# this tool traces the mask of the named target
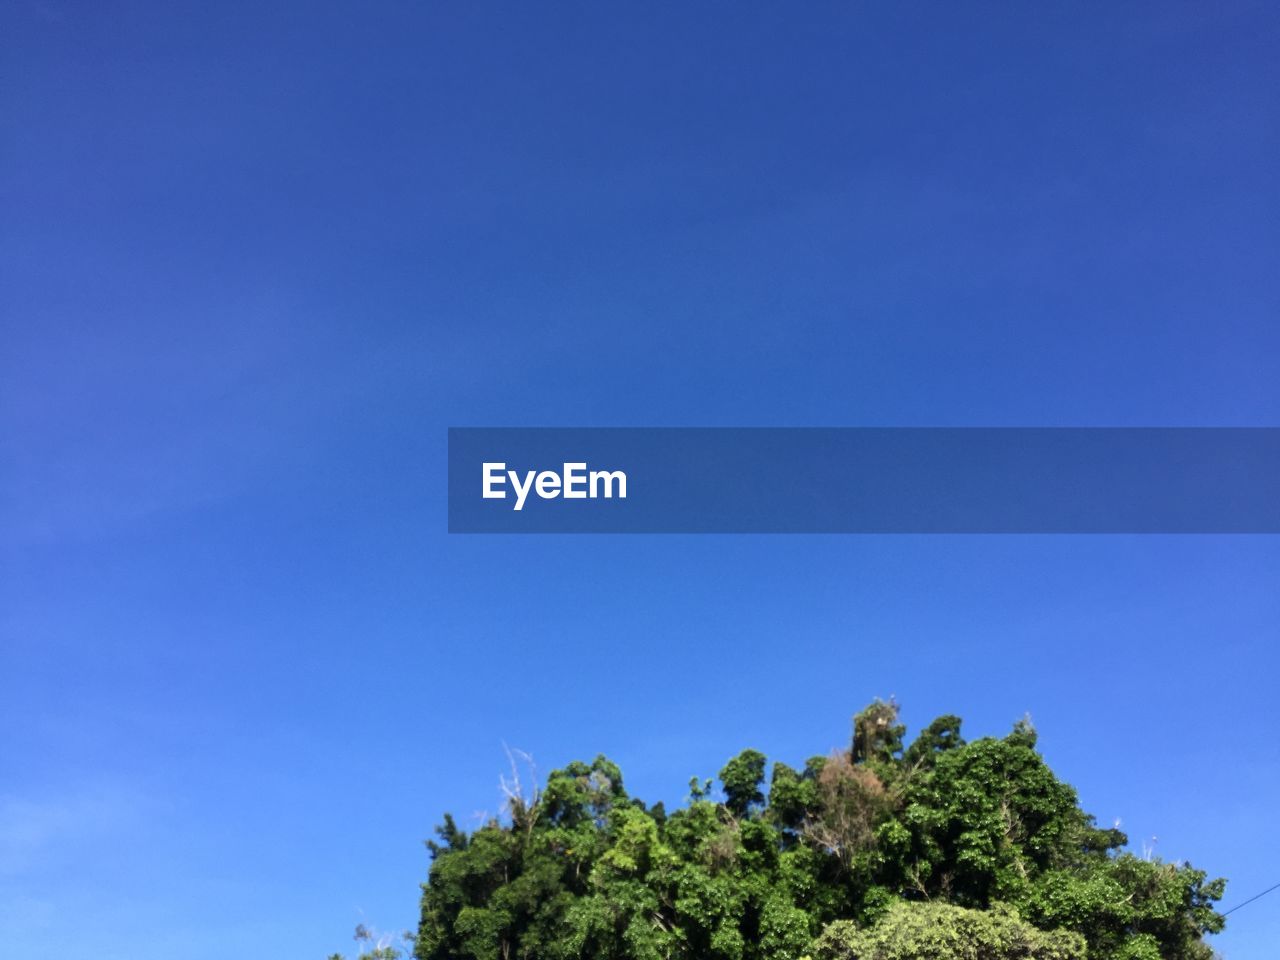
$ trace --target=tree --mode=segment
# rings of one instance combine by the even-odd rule
[[[891,765],[898,759],[903,749],[902,738],[906,729],[904,725],[898,723],[899,707],[895,700],[883,701],[878,699],[853,717],[853,736],[850,753],[852,761],[856,764],[869,763]]]
[[[903,755],[904,765],[909,769],[932,766],[940,753],[965,745],[960,732],[961,719],[954,715],[945,715],[934,720],[922,731]]]
[[[766,757],[758,751],[749,749],[742,752],[728,762],[719,774],[725,795],[725,806],[735,817],[745,817],[754,808],[764,803],[765,797],[761,789],[764,779]]]
[[[816,773],[812,806],[802,828],[803,836],[821,849],[835,856],[846,871],[852,871],[861,856],[871,851],[876,845],[876,829],[893,810],[895,798],[875,771],[868,767],[855,765],[846,754],[832,754]]]
[[[800,768],[775,762],[765,797],[766,757],[753,749],[732,757],[719,773],[724,801],[715,801],[707,778],[693,777],[688,804],[671,812],[628,795],[618,766],[603,756],[553,771],[539,790],[528,775],[506,780],[507,812],[467,834],[448,815],[428,846],[432,857],[414,949],[416,960],[797,960],[807,955],[824,960],[950,960],[1204,960],[1211,954],[1202,937],[1223,926],[1215,907],[1225,884],[1191,867],[1142,859],[1122,851],[1128,840],[1117,830],[1100,829],[1039,755],[1033,727],[1021,721],[1008,736],[964,742],[958,716],[939,716],[906,747],[897,703],[877,700],[855,716],[850,750],[811,758]]]

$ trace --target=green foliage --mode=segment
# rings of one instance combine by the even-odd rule
[[[904,762],[908,769],[914,769],[924,766],[933,766],[939,754],[964,745],[965,741],[960,733],[961,719],[954,715],[945,715],[934,720],[922,731],[904,754]]]
[[[539,793],[508,787],[508,814],[466,834],[448,815],[429,845],[433,859],[414,948],[418,960],[830,960],[950,960],[1203,960],[1211,955],[1202,937],[1223,926],[1213,907],[1224,885],[1187,866],[1149,861],[1120,852],[1127,839],[1116,830],[1101,830],[1079,807],[1074,789],[1056,778],[1036,751],[1035,730],[1024,720],[1006,738],[963,741],[959,717],[939,717],[906,746],[896,703],[877,701],[856,716],[850,750],[811,759],[800,769],[776,762],[768,778],[766,757],[751,749],[729,760],[719,774],[724,802],[714,801],[710,781],[693,778],[688,805],[669,813],[627,795],[619,768],[603,756],[553,771]]]
[[[1087,949],[1084,937],[1077,933],[1063,930],[1043,931],[1020,919],[1016,912],[1001,904],[983,912],[942,903],[903,903],[894,905],[879,922],[867,929],[859,929],[847,920],[830,923],[814,944],[813,960],[1086,960]]]
[[[910,844],[901,863],[907,872],[902,876],[927,897],[943,896],[961,905],[983,907],[994,899],[1015,902],[1035,876],[1049,869],[1066,867],[1080,860],[1092,822],[1077,806],[1075,790],[1057,780],[1038,754],[1018,738],[1002,740],[986,739],[936,755],[934,765],[906,784],[900,821],[910,833]]]
[[[719,774],[726,798],[725,806],[735,816],[744,818],[753,807],[763,804],[765,797],[761,789],[764,779],[767,760],[763,753],[753,750],[746,750],[729,761]]]
[[[1095,863],[1092,870],[1057,870],[1044,875],[1024,900],[1024,911],[1040,925],[1088,929],[1096,955],[1137,960],[1148,957],[1211,958],[1213,951],[1200,940],[1203,933],[1221,931],[1224,921],[1212,906],[1223,896],[1225,880],[1208,881],[1204,872],[1189,867],[1142,859],[1127,853]]]

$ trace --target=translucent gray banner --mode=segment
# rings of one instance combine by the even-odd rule
[[[454,428],[449,431],[449,531],[460,533],[1280,533],[1280,428]]]

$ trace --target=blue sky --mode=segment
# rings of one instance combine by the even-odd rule
[[[1048,758],[1104,823],[1119,817],[1136,844],[1230,877],[1227,907],[1280,879],[1280,775],[1275,680],[1280,664],[1280,541],[1273,537],[449,537],[444,533],[445,429],[452,425],[1268,425],[1280,424],[1280,108],[1280,18],[1265,4],[807,6],[805,16],[765,5],[292,5],[6,4],[3,35],[0,413],[0,923],[8,952],[25,957],[317,956],[349,947],[352,926],[411,927],[429,833],[441,814],[496,810],[504,741],[531,752],[543,770],[604,750],[621,763],[633,793],[672,801],[746,745],[793,762],[846,742],[850,713],[875,696],[897,695],[912,728],[956,711],[970,734],[999,733],[1030,710]],[[1232,960],[1263,956],[1280,938],[1280,894],[1240,910],[1216,945]]]

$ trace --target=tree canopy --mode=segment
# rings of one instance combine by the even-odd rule
[[[1079,806],[1076,793],[1044,764],[1030,721],[1020,721],[1007,737],[964,741],[959,717],[947,715],[928,724],[908,746],[896,703],[877,701],[855,716],[849,749],[811,758],[797,769],[748,749],[728,761],[720,772],[720,792],[695,777],[687,805],[671,812],[628,795],[620,769],[603,756],[553,771],[540,790],[510,790],[507,815],[467,833],[448,815],[428,845],[433,856],[414,947],[416,960],[911,960],[1204,960],[1213,954],[1202,938],[1223,928],[1214,906],[1226,883],[1189,866],[1134,856],[1120,830],[1100,828]]]

